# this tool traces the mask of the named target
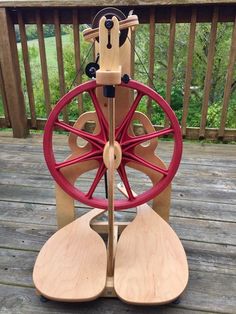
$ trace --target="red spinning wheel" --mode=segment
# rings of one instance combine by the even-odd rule
[[[116,144],[122,152],[120,162],[117,171],[127,191],[128,199],[124,200],[114,199],[114,206],[115,210],[121,210],[138,206],[154,198],[166,188],[173,178],[178,168],[181,159],[182,151],[182,140],[181,131],[176,117],[170,106],[160,95],[150,88],[134,80],[131,80],[127,83],[121,83],[121,87],[136,90],[137,94],[132,104],[128,113],[123,120],[115,130],[115,138]],[[66,192],[72,197],[77,200],[92,207],[107,209],[109,204],[107,199],[98,198],[93,195],[96,188],[107,169],[104,161],[103,154],[108,142],[109,127],[108,122],[103,113],[96,94],[96,88],[100,86],[93,80],[80,85],[75,88],[62,97],[52,111],[45,126],[44,141],[44,154],[47,165],[54,179],[61,187]],[[85,92],[89,93],[93,103],[100,125],[100,132],[97,134],[91,134],[76,128],[59,120],[59,116],[65,106],[66,106],[77,96]],[[136,109],[143,96],[149,96],[163,111],[170,121],[170,125],[164,129],[139,136],[133,136],[129,134],[129,128]],[[72,159],[57,163],[55,159],[52,142],[53,130],[58,127],[64,130],[72,133],[90,143],[91,150],[78,157]],[[138,145],[167,134],[173,134],[174,146],[172,157],[168,168],[164,169],[155,165],[136,154],[135,149]],[[129,182],[125,168],[129,163],[135,163],[156,171],[162,175],[161,180],[146,191],[139,195],[133,195]],[[99,166],[93,182],[87,193],[82,192],[79,188],[69,182],[63,174],[62,169],[69,166],[90,160],[96,160]]]

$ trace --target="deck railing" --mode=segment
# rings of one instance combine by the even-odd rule
[[[155,5],[138,5],[124,6],[122,1],[117,1],[117,7],[127,14],[132,9],[139,17],[140,23],[149,25],[149,54],[147,83],[152,86],[155,73],[155,47],[159,39],[155,34],[155,26],[162,23],[169,23],[169,39],[166,69],[166,85],[165,98],[170,104],[173,85],[173,68],[174,56],[179,53],[175,49],[176,27],[178,23],[189,23],[189,31],[184,76],[182,84],[183,96],[182,116],[180,120],[183,136],[192,139],[204,138],[228,140],[236,140],[236,129],[226,129],[227,115],[229,103],[236,95],[232,93],[232,87],[236,80],[235,76],[236,44],[236,2],[228,1],[211,1],[211,5],[203,1],[195,1],[191,5],[191,1],[160,1]],[[0,128],[9,127],[13,129],[13,136],[18,137],[26,137],[30,129],[42,129],[46,120],[37,116],[36,111],[32,74],[33,70],[30,61],[26,30],[26,24],[35,24],[37,28],[40,60],[43,85],[44,101],[47,115],[49,114],[53,105],[50,93],[48,68],[43,27],[46,24],[53,24],[55,31],[55,41],[57,56],[58,74],[60,97],[66,92],[61,29],[62,24],[71,25],[74,44],[74,53],[75,59],[74,66],[77,72],[81,65],[81,55],[79,31],[79,24],[90,24],[92,19],[96,12],[106,5],[103,1],[101,6],[96,6],[98,1],[89,7],[82,1],[69,1],[68,4],[60,1],[29,1],[2,1],[0,9],[0,92],[4,115],[0,119]],[[229,45],[229,54],[225,56],[228,65],[225,69],[224,91],[222,94],[219,126],[215,128],[208,128],[207,123],[210,93],[212,86],[212,80],[218,23],[232,23],[232,36]],[[189,127],[187,122],[192,85],[193,59],[195,51],[196,28],[199,23],[210,23],[211,26],[207,51],[207,60],[204,85],[201,102],[198,107],[201,113],[198,127]],[[21,82],[22,66],[20,70],[18,51],[15,32],[15,24],[19,27],[22,51],[23,68],[27,90],[23,90]],[[152,112],[151,103],[147,101],[147,113],[151,118]],[[81,71],[77,78],[77,83],[81,83],[82,77]],[[63,120],[68,121],[68,113],[64,111]],[[25,102],[29,106],[29,115],[28,117]],[[79,101],[81,112],[83,109],[82,101]],[[134,34],[131,41],[135,42]]]

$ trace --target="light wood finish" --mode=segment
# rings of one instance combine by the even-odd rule
[[[119,86],[116,86],[115,94],[116,108],[116,112],[115,123],[116,127],[121,123],[128,112],[133,100],[133,91],[127,88],[123,88]],[[128,38],[123,45],[119,49],[119,63],[121,66],[121,77],[125,74],[131,75],[131,50],[132,52],[130,40],[129,42]],[[96,92],[101,108],[107,120],[108,120],[108,112],[107,99],[103,95],[103,88],[98,88]],[[98,46],[95,42],[96,53],[98,53]],[[129,32],[130,35],[130,29]]]
[[[150,13],[150,23],[149,34],[150,38],[149,51],[149,72],[148,85],[152,88],[154,88],[153,84],[154,74],[154,70],[155,54],[154,56],[155,48],[155,8],[151,8]],[[147,103],[147,115],[151,120],[152,110],[152,101],[149,97]]]
[[[215,47],[217,31],[217,25],[218,21],[219,9],[218,7],[214,7],[214,11],[213,12],[211,28],[210,37],[210,41],[208,51],[207,62],[207,66],[204,84],[204,93],[202,105],[201,116],[201,121],[200,125],[199,138],[204,138],[205,136],[205,129],[207,120],[207,116],[209,100],[210,93],[211,83],[212,74],[214,61]]]
[[[36,128],[37,124],[36,120],[35,103],[33,88],[32,78],[31,73],[29,56],[28,49],[27,38],[24,21],[23,20],[23,16],[21,11],[17,11],[17,12],[19,27],[21,41],[22,51],[23,60],[24,64],[25,74],[29,103],[31,119],[33,128]]]
[[[41,250],[36,260],[33,273],[33,279],[36,289],[44,296],[52,300],[65,301],[88,301],[97,298],[103,291],[105,287],[106,281],[107,257],[105,244],[101,237],[94,231],[89,226],[91,220],[105,211],[99,209],[93,209],[88,213],[56,232],[45,244]]]
[[[60,229],[72,222],[76,219],[74,205],[74,199],[72,198],[65,192],[63,190],[58,184],[55,184],[56,204],[57,223],[58,229]]]
[[[57,220],[58,228],[61,228],[72,222],[75,218],[74,199],[65,192],[63,190],[60,186],[56,184],[56,198]],[[84,173],[97,167],[97,161],[91,161],[89,162],[85,162],[81,165],[77,165],[71,166],[66,169],[62,169],[63,173],[66,178],[70,183],[74,184],[75,180],[81,176]],[[68,140],[68,143],[71,150],[72,154],[65,159],[68,160],[72,159],[85,153],[90,149],[90,145],[88,143],[83,147],[78,146],[77,142],[77,138],[75,134],[70,133]],[[78,119],[74,125],[75,128],[82,129],[87,121],[95,121],[96,125],[94,132],[97,133],[99,130],[99,125],[96,113],[94,112],[88,112],[81,115]]]
[[[133,99],[133,91],[123,88],[116,86],[115,97],[116,107],[115,124],[116,128],[121,122],[127,114],[132,103]],[[128,38],[123,45],[119,49],[119,63],[121,66],[121,75],[127,74],[130,76],[133,68],[134,60],[134,55],[132,54],[131,43]],[[103,92],[102,88],[98,88],[96,92],[102,110],[107,120],[108,120],[108,112],[107,99],[103,96]],[[129,30],[128,36],[130,37],[133,33],[132,39],[134,37],[134,31]],[[96,54],[98,51],[98,46],[96,43],[95,47],[96,49]],[[116,148],[119,150],[119,147]]]
[[[166,97],[165,97],[168,104],[171,105],[171,89],[173,74],[173,70],[174,50],[175,41],[176,23],[176,7],[172,7],[171,11],[170,26],[169,45],[168,50],[167,69],[167,73],[166,92]],[[167,126],[169,122],[167,119],[167,117],[165,117],[165,126]]]
[[[116,87],[116,112],[115,123],[117,127],[124,118],[128,112],[133,100],[133,93],[129,89],[125,89],[120,87]],[[168,222],[169,218],[171,188],[170,184],[164,191],[153,200],[153,207],[161,216],[164,219]],[[126,74],[130,75],[132,68],[132,46],[130,40],[126,40],[125,44],[120,48],[120,57],[119,62],[122,68],[122,75],[126,73]],[[166,165],[156,156],[154,152],[156,148],[157,144],[157,140],[153,139],[150,146],[146,148],[139,146],[137,151],[142,157],[144,153],[144,155],[148,160],[156,165],[161,167],[166,168]],[[129,163],[128,165],[133,168],[139,171],[143,172],[149,176],[153,184],[155,184],[161,179],[161,175],[159,173],[151,171],[145,167],[141,167],[134,163]],[[143,113],[135,112],[133,120],[139,120],[144,127],[146,132],[149,133],[155,131],[150,121]],[[98,89],[97,94],[98,99],[104,114],[108,120],[107,100],[103,97],[103,93],[102,89]],[[132,32],[133,36],[131,37],[134,39],[136,33]],[[97,45],[95,49],[98,49]]]
[[[73,221],[75,217],[74,206],[74,200],[57,185],[56,186],[56,192],[57,214],[58,227],[60,228]],[[118,125],[127,113],[132,100],[132,95],[130,90],[117,87],[116,90],[116,107],[118,108],[116,112],[115,123],[116,127]],[[83,167],[73,166],[68,169],[63,169],[63,173],[67,180],[73,184],[76,179],[83,173],[97,167],[97,161],[89,162],[83,163]],[[120,55],[119,64],[122,64],[122,74],[130,74],[130,64],[131,58],[129,57],[131,52],[130,43],[127,39],[125,43],[120,49]],[[87,121],[96,121],[96,128],[94,131],[96,134],[99,130],[99,123],[96,114],[90,112],[82,114],[73,127],[82,128]],[[76,136],[70,133],[69,140],[69,144],[73,154],[67,158],[73,158],[80,155],[85,152],[89,150],[89,145],[84,146],[86,147],[80,148],[76,143]],[[102,109],[108,120],[108,112],[107,99],[103,97],[103,93],[102,88],[99,88],[97,92],[97,96]],[[96,49],[98,49],[98,45],[96,45]],[[118,152],[120,147],[117,147]]]
[[[165,221],[169,222],[169,216],[171,193],[171,183],[167,188],[154,198],[153,201],[152,207]],[[136,153],[143,158],[151,163],[164,169],[168,168],[163,161],[157,156],[155,152],[157,148],[158,143],[157,139],[153,138],[148,146],[144,147],[140,145],[136,148]],[[141,165],[134,163],[129,163],[128,166],[144,173],[151,179],[153,185],[155,185],[161,180],[162,176],[160,173],[152,171],[152,170],[145,167]],[[144,132],[149,133],[156,131],[147,116],[140,112],[135,112],[133,120],[137,120],[141,122],[144,128]]]
[[[119,227],[116,222],[116,224],[113,224],[113,256],[112,271],[110,276],[109,273],[109,265],[108,267],[108,271],[107,275],[106,286],[101,296],[104,297],[115,297],[117,296],[115,291],[114,288],[114,276],[113,278],[114,270],[114,262],[116,250],[118,239],[119,231]],[[106,222],[107,231],[109,230],[109,226]],[[110,245],[108,240],[108,250]],[[93,227],[94,229],[94,226]]]
[[[77,75],[76,82],[78,85],[82,83],[82,75],[80,57],[81,59],[80,52],[80,34],[79,27],[78,12],[76,8],[74,9],[73,10],[72,16],[73,28],[74,48],[75,60],[75,68]],[[78,105],[80,115],[82,112],[83,114],[83,99],[82,95],[79,95],[78,98]]]
[[[49,86],[49,82],[47,64],[46,54],[44,37],[43,26],[41,17],[41,13],[38,9],[36,12],[36,20],[38,36],[39,47],[41,66],[42,76],[44,93],[45,103],[47,115],[49,115],[51,111],[50,91]]]
[[[227,119],[227,112],[231,91],[231,87],[233,78],[234,68],[236,57],[236,15],[235,18],[234,25],[233,29],[231,43],[231,47],[229,56],[229,60],[226,78],[223,101],[222,108],[220,126],[219,131],[219,135],[217,135],[221,138],[224,137],[226,121]]]
[[[172,301],[179,297],[185,289],[188,281],[188,267],[186,255],[183,247],[178,237],[171,227],[157,214],[153,210],[149,205],[145,204],[137,207],[137,215],[133,221],[127,226],[120,236],[116,252],[114,275],[114,288],[119,298],[128,303],[146,305],[164,304]]]
[[[109,85],[117,85],[121,83],[121,67],[119,61],[119,23],[117,18],[113,16],[112,19],[113,23],[113,27],[109,31],[105,26],[106,17],[101,17],[99,24],[99,59],[100,67],[98,71],[96,71],[96,81],[98,84]],[[108,47],[109,44],[112,47]],[[108,41],[110,37],[110,42]]]
[[[115,135],[115,98],[108,98],[108,103],[109,125],[109,139],[108,162],[108,267],[107,272],[108,276],[113,276],[114,268],[114,193],[115,167],[114,163],[115,151],[114,147]],[[100,39],[101,41],[101,36]]]
[[[56,186],[56,193],[57,215],[58,227],[60,228],[71,222],[75,219],[74,200],[57,185]],[[164,219],[168,222],[169,220],[170,201],[171,193],[171,184],[164,191],[154,198],[153,203],[153,209]],[[166,165],[163,162],[155,153],[157,146],[157,139],[152,139],[149,146],[146,147],[140,146],[136,149],[136,153],[145,158],[154,164],[165,169]],[[83,166],[70,166],[67,171],[63,170],[67,180],[74,184],[75,180],[81,176],[85,172],[97,167],[97,162],[88,162],[83,164]],[[96,127],[93,133],[98,133],[99,129],[99,125],[96,113],[94,112],[87,112],[80,116],[80,117],[73,126],[81,130],[87,121],[95,121]],[[69,146],[73,154],[66,159],[67,160],[74,158],[88,151],[89,144],[82,148],[77,145],[75,134],[70,134],[69,139]],[[128,166],[144,173],[151,179],[154,186],[163,176],[157,172],[154,172],[143,166],[133,163],[129,163]],[[135,112],[133,119],[141,122],[145,129],[145,132],[150,133],[155,131],[155,130],[150,121],[145,115],[139,112]],[[118,152],[117,162],[119,162],[121,157],[121,152],[118,145],[115,142],[115,152]],[[122,114],[119,107],[116,102],[116,117]],[[115,161],[115,165],[118,166],[118,165]]]
[[[114,169],[117,169],[120,165],[122,158],[122,152],[120,144],[116,141],[114,141],[114,157],[115,155],[114,164]],[[109,168],[109,151],[110,147],[109,142],[107,142],[104,147],[103,154],[103,160],[106,167],[107,168]]]
[[[190,91],[192,76],[192,69],[193,57],[195,40],[196,28],[197,11],[196,8],[193,8],[192,11],[190,29],[189,36],[188,53],[186,69],[185,78],[184,90],[183,107],[183,112],[181,125],[182,135],[186,137],[186,128],[188,112],[189,105]]]
[[[92,229],[96,231],[97,233],[102,234],[108,234],[108,225],[106,221],[94,221],[96,222],[92,222],[91,225]],[[121,222],[115,221],[114,224],[114,239],[116,235],[116,227],[119,236],[127,226],[130,223],[128,222]],[[114,241],[115,244],[118,241]],[[114,252],[115,254],[115,249]]]
[[[108,145],[104,150],[104,162],[108,167],[108,239],[106,272],[104,277],[104,259],[101,261],[102,265],[96,264],[99,269],[92,269],[94,261],[101,255],[102,250],[97,250],[97,243],[92,239],[83,237],[83,233],[91,231],[88,226],[92,213],[87,220],[86,218],[89,214],[83,216],[59,230],[57,233],[52,236],[41,250],[35,264],[34,272],[33,276],[36,289],[45,296],[53,300],[70,301],[84,301],[91,300],[98,297],[102,292],[107,282],[106,293],[113,295],[113,283],[112,278],[114,271],[114,264],[115,252],[119,244],[117,244],[118,232],[118,226],[114,234],[114,178],[115,164],[114,160],[115,156],[115,129],[116,123],[115,116],[115,98],[107,98],[109,128]],[[112,18],[114,24],[111,30],[108,31],[105,27],[105,16],[99,21],[99,40],[100,68],[96,74],[97,83],[106,85],[119,84],[121,79],[121,67],[119,61],[119,39],[118,35],[119,25],[117,18]],[[75,180],[88,169],[81,169],[81,165],[74,164],[72,167],[66,167],[61,170],[70,183],[74,184]],[[71,133],[69,142],[72,153],[67,159],[68,160],[77,156],[88,149],[89,143],[82,147],[78,147],[76,136]],[[69,205],[71,215],[64,216],[63,221],[73,219],[73,207],[72,198],[66,196],[66,202],[61,198],[64,193],[57,185],[57,192],[60,199],[61,206]],[[150,141],[151,152],[153,153],[154,163],[159,162],[164,166],[160,160],[155,158],[154,151],[157,145],[156,141]],[[77,270],[75,266],[83,268],[80,273],[71,280],[73,273]],[[95,290],[91,285],[96,273],[98,277],[98,285],[95,285]],[[84,120],[79,118],[74,126],[82,128]],[[90,169],[94,168],[97,162],[85,162]],[[147,153],[150,153],[150,149],[146,150],[141,146],[136,148],[136,153],[140,153],[140,147]],[[79,242],[79,246],[72,245],[68,251],[68,244],[71,242],[77,245],[76,240]],[[90,247],[89,253],[84,257],[87,245]],[[56,264],[53,271],[49,272],[52,265],[50,262]],[[75,293],[75,288],[80,284],[80,288]],[[64,283],[63,287],[59,286],[62,281]],[[75,234],[71,235],[72,231],[76,230]],[[64,264],[68,265],[64,271]],[[63,247],[57,250],[58,245]],[[97,255],[92,252],[99,251]],[[109,280],[105,279],[107,273]],[[85,113],[83,117],[89,117]],[[55,288],[56,279],[58,283]],[[154,303],[147,300],[147,303]],[[142,167],[137,168],[142,171]],[[62,232],[66,230],[66,235]],[[64,244],[62,239],[66,239]],[[101,281],[105,285],[101,286]],[[98,211],[102,213],[103,209]],[[100,237],[100,243],[103,243]],[[111,47],[107,46],[111,43]]]
[[[57,222],[58,228],[62,228],[63,227],[74,220],[76,218],[75,213],[74,203],[74,199],[65,192],[57,184],[55,185],[56,191],[56,206]],[[84,173],[97,168],[97,163],[95,162],[86,163],[84,162],[82,167],[81,165],[76,167],[69,167],[71,168],[63,173],[63,174],[70,183],[73,185],[77,178],[78,178]],[[72,154],[67,160],[74,158],[80,155],[74,154]]]
[[[132,27],[133,27],[139,24],[138,17],[135,15],[129,15],[127,18],[118,22],[119,24],[119,30],[126,29]],[[88,28],[83,31],[83,34],[85,41],[92,41],[92,42],[99,36],[100,38],[100,32],[99,34],[100,29],[100,25],[99,28],[93,28],[95,29]]]
[[[117,295],[114,289],[114,277],[107,277],[107,280],[105,289],[102,295],[100,296],[103,297],[109,298],[113,298],[117,297]]]
[[[8,106],[8,111],[10,115],[11,126],[13,130],[13,136],[18,138],[22,137],[26,137],[29,133],[27,124],[27,120],[25,108],[24,98],[21,86],[21,80],[19,64],[14,26],[9,15],[6,9],[0,7],[0,58],[2,75],[4,82],[5,94]]]

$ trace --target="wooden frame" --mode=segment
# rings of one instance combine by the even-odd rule
[[[186,287],[188,280],[188,264],[183,246],[175,233],[168,224],[170,200],[170,185],[155,198],[159,215],[147,204],[137,206],[137,214],[133,221],[120,224],[116,223],[114,217],[115,200],[114,193],[115,171],[120,165],[122,158],[121,142],[116,138],[115,127],[120,125],[120,121],[124,121],[130,106],[133,114],[129,121],[139,119],[148,134],[155,131],[150,121],[145,115],[139,112],[134,112],[132,98],[132,92],[118,88],[116,95],[111,92],[111,88],[115,89],[114,85],[120,85],[122,73],[131,73],[130,55],[131,51],[129,42],[119,49],[119,21],[114,15],[111,21],[112,25],[111,30],[106,26],[106,17],[102,16],[99,23],[99,42],[97,46],[100,58],[100,68],[96,73],[97,82],[110,90],[110,97],[106,97],[101,88],[98,88],[97,96],[102,110],[108,121],[108,139],[103,149],[103,161],[108,173],[108,219],[106,223],[94,223],[90,226],[92,219],[104,213],[103,209],[92,209],[86,214],[75,220],[74,200],[56,184],[56,194],[57,214],[59,230],[48,240],[41,250],[37,258],[33,273],[33,279],[38,293],[52,300],[71,302],[77,301],[81,302],[95,299],[101,295],[107,297],[116,296],[128,303],[149,305],[169,303],[177,298]],[[83,162],[83,168],[74,163],[70,163],[70,167],[61,168],[61,172],[70,183],[74,184],[76,179],[83,173],[97,167],[97,161],[92,159]],[[161,169],[167,169],[164,163],[155,154],[157,143],[156,138],[151,138],[147,146],[138,145],[135,149],[142,157]],[[76,156],[80,156],[88,151],[90,143],[81,147],[77,145],[77,135],[71,132],[68,139],[72,153],[66,161],[74,160]],[[104,125],[97,123],[100,115],[94,112],[88,112],[80,116],[73,127],[80,130],[89,119],[93,118],[96,124],[95,133]],[[162,179],[163,174],[145,166],[131,162],[130,166],[143,172],[150,178],[154,185]],[[126,188],[119,185],[119,190],[127,197],[136,195],[127,184],[123,178]],[[99,234],[105,232],[108,236],[107,247]]]

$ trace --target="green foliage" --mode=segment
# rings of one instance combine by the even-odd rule
[[[224,92],[225,78],[232,33],[232,23],[218,23],[217,39],[215,49],[215,54],[207,119],[207,127],[219,127],[222,107],[222,100]],[[189,110],[187,121],[187,126],[197,127],[200,125],[201,115],[201,108],[203,99],[204,83],[206,73],[208,49],[209,45],[210,27],[210,23],[198,23],[197,28],[194,52]],[[182,118],[184,86],[189,38],[189,24],[177,24],[176,29],[174,59],[172,81],[171,100],[170,104],[180,122]],[[168,65],[169,29],[169,24],[156,24],[155,31],[155,58],[153,83],[157,92],[163,97],[166,98],[166,82]],[[37,117],[46,117],[45,103],[39,54],[39,50],[37,36],[37,30],[35,25],[27,25],[27,34],[32,75]],[[58,73],[57,58],[53,25],[44,25],[45,44],[46,48],[51,100],[52,107],[60,98]],[[140,25],[137,30],[136,35],[136,51],[138,55],[135,56],[135,79],[146,84],[148,83],[149,49],[149,25]],[[62,33],[67,35],[62,36],[65,80],[67,91],[71,88],[75,82],[76,75],[74,49],[72,26],[66,26],[62,25]],[[234,75],[234,82],[232,86],[232,93],[229,104],[227,122],[227,127],[232,128],[236,128],[236,75]],[[164,124],[164,115],[162,111],[156,104],[152,103],[152,122],[155,124]],[[28,114],[30,114],[27,96],[22,55],[19,43],[18,45],[23,87],[25,96]],[[80,41],[81,61],[87,55],[90,45],[83,40],[81,30],[85,27],[82,25],[80,31]],[[69,110],[69,117],[75,120],[78,116],[78,101],[76,98],[71,104]],[[93,110],[93,106],[88,95],[83,95],[83,103],[85,111]],[[147,98],[144,97],[139,105],[139,110],[145,113],[147,112]],[[83,73],[85,65],[92,60],[91,52],[85,63],[81,65],[81,72]],[[16,33],[18,40],[20,40],[19,31],[16,27]],[[87,80],[87,77],[83,74],[82,79],[83,81]],[[0,114],[2,109],[0,100]]]
[[[33,84],[34,95],[36,107],[36,113],[37,117],[46,117],[46,111],[44,95],[44,90],[42,78],[39,51],[38,40],[32,40],[28,42],[29,54]],[[54,36],[49,38],[45,38],[45,42],[47,61],[49,81],[50,95],[51,106],[54,106],[60,98],[60,93],[58,73],[57,58],[55,40]],[[64,71],[66,87],[66,91],[67,91],[77,84],[75,82],[76,76],[75,61],[73,40],[71,27],[67,26],[66,29],[67,35],[62,36],[63,49]],[[20,44],[18,44],[18,50],[22,79],[22,84],[25,96],[27,112],[30,116],[29,104],[27,94],[26,81],[24,73],[23,58]],[[69,110],[69,119],[78,119],[78,102],[75,98],[71,104]],[[83,42],[82,33],[80,33],[80,39],[81,59],[83,59],[90,48],[90,44]],[[86,111],[93,110],[93,106],[88,95],[83,95],[84,110]],[[84,73],[84,68],[91,58],[91,54],[81,68],[81,73]],[[87,76],[83,75],[83,81],[87,80]]]
[[[236,130],[236,92],[234,92],[232,96],[231,95],[232,101],[231,100],[229,108],[228,113],[228,117],[226,126],[229,128],[235,128]]]
[[[4,115],[3,102],[1,95],[0,96],[0,116],[3,116]]]
[[[29,40],[38,39],[37,26],[33,24],[34,25],[26,25],[26,29],[27,39]],[[55,35],[55,28],[53,24],[45,24],[43,26],[44,38],[56,36]],[[15,24],[16,41],[19,42],[21,41],[19,26]],[[61,28],[61,34],[63,35],[68,34],[68,27],[67,25],[63,25]]]
[[[218,23],[217,38],[216,40],[214,64],[211,85],[210,97],[208,106],[207,127],[219,127],[227,66],[232,34],[232,23]],[[187,125],[196,127],[200,125],[201,115],[201,108],[203,100],[204,83],[206,74],[207,60],[210,31],[210,23],[198,23],[197,27],[193,60],[191,91],[189,103],[189,112],[187,120]],[[176,24],[174,59],[171,96],[171,106],[175,112],[179,121],[182,119],[182,112],[185,76],[189,35],[189,24]],[[156,91],[165,98],[166,96],[166,85],[169,38],[169,25],[165,24],[156,24],[155,31],[155,53],[154,76],[153,81]],[[136,42],[138,47],[136,49],[140,57],[135,58],[136,79],[144,83],[148,83],[148,76],[144,68],[148,69],[149,49],[149,32],[148,25],[141,25],[138,29],[136,36]],[[236,72],[234,75],[234,82],[232,86],[232,93],[229,104],[227,126],[234,127],[236,123],[236,114],[235,110],[236,106],[234,99],[233,94],[236,89]],[[163,124],[164,119],[157,108],[153,104],[152,113],[152,122],[155,123],[161,120]],[[145,113],[145,106],[143,105],[143,109]]]
[[[72,33],[72,29],[70,32],[70,41],[65,45],[63,54],[64,60],[65,79],[67,84],[67,90],[69,90],[73,87],[77,85],[76,82],[76,78],[77,80],[79,73],[76,72],[75,62],[74,45],[72,45],[73,40]],[[81,63],[79,71],[82,76],[82,82],[87,81],[88,79],[86,75],[84,74],[85,68],[89,61],[92,61],[92,54],[91,52],[88,56],[87,54],[91,49],[91,45],[84,41],[83,38],[81,31],[80,34],[80,43],[81,59]],[[83,103],[84,111],[87,111],[94,110],[94,108],[90,100],[90,98],[87,94],[83,94]],[[71,114],[73,118],[77,118],[76,113],[73,109],[73,106],[72,108],[72,112]],[[78,106],[77,104],[76,107]]]

